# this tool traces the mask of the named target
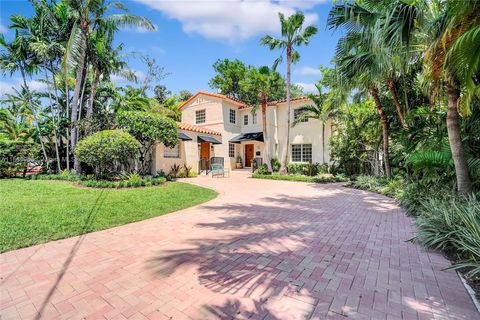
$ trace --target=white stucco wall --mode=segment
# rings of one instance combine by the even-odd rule
[[[331,135],[331,121],[327,121],[325,128],[325,151],[322,145],[322,121],[314,119],[309,119],[308,122],[300,123],[290,128],[290,144],[312,144],[312,162],[317,162],[322,163],[323,159],[327,164],[330,160],[328,149],[329,140]],[[278,156],[280,160],[286,140],[287,122],[287,114],[288,108],[286,103],[282,103],[276,106],[277,128],[277,140],[279,145]],[[294,118],[294,109],[298,108],[307,103],[309,103],[304,101],[295,101],[291,103],[291,113],[290,115],[292,123]],[[290,145],[288,150],[289,156],[289,162],[291,162],[291,149]]]
[[[226,167],[231,169],[235,168],[236,157],[241,156],[244,165],[245,158],[244,145],[248,143],[254,144],[254,156],[258,150],[265,163],[265,143],[254,141],[235,144],[235,157],[229,157],[229,141],[242,133],[262,132],[262,118],[261,109],[257,108],[257,123],[253,125],[251,108],[239,109],[238,105],[230,101],[201,94],[182,109],[182,122],[210,129],[219,132],[221,136],[212,136],[223,143],[214,146],[210,156],[224,157]],[[322,123],[318,120],[309,119],[307,123],[300,123],[290,129],[290,144],[312,144],[312,161],[321,163],[323,161],[330,162],[328,146],[331,135],[331,121],[327,121],[325,128],[325,149],[322,145]],[[267,122],[268,144],[271,158],[281,159],[283,145],[286,143],[287,115],[287,105],[285,102],[277,105],[267,107]],[[199,150],[197,140],[197,135],[206,135],[186,131],[184,132],[194,140],[181,142],[181,159],[163,159],[163,146],[159,145],[156,149],[155,156],[155,166],[157,170],[169,170],[173,163],[185,163],[198,171]],[[196,124],[195,114],[196,110],[206,110],[206,123]],[[291,120],[293,121],[293,110],[309,102],[305,100],[301,101],[292,101]],[[236,110],[236,123],[232,125],[229,121],[230,109]],[[249,116],[248,125],[244,125],[244,114]],[[291,162],[291,146],[288,146],[289,160]]]

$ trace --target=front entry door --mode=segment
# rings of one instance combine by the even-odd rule
[[[254,145],[252,144],[246,144],[245,147],[245,165],[246,167],[250,167],[252,166],[252,162],[254,154]]]
[[[201,164],[201,170],[207,170],[207,165],[208,161],[210,158],[210,143],[206,142],[201,142],[200,147],[200,158],[202,159]]]

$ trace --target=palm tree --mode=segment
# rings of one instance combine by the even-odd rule
[[[339,86],[345,88],[345,91],[349,91],[355,88],[361,92],[367,92],[372,96],[380,118],[382,128],[383,152],[385,171],[386,177],[391,177],[391,169],[389,155],[389,122],[380,98],[379,89],[383,82],[382,76],[385,69],[385,55],[379,54],[377,49],[373,49],[369,42],[370,38],[367,39],[364,34],[352,31],[339,40],[335,59]],[[369,34],[373,37],[375,35]]]
[[[27,81],[27,76],[32,74],[38,68],[38,62],[29,47],[29,33],[19,32],[19,30],[28,30],[30,27],[28,19],[20,15],[16,15],[11,17],[12,24],[9,28],[16,29],[15,39],[10,44],[6,41],[3,35],[0,35],[0,45],[4,48],[0,54],[0,65],[2,68],[4,74],[8,71],[12,76],[16,71],[20,71],[23,84],[21,91],[17,91],[17,93],[21,93],[28,103],[31,112],[35,119],[35,123],[41,146],[42,151],[47,169],[49,164],[38,121],[37,113],[37,109],[39,105],[35,105]]]
[[[239,83],[243,91],[248,92],[247,96],[251,97],[252,101],[244,101],[256,107],[251,111],[256,113],[257,105],[261,105],[262,119],[262,127],[264,143],[264,155],[269,174],[272,172],[269,137],[267,130],[267,105],[269,101],[275,100],[275,98],[282,90],[285,86],[284,80],[279,73],[266,66],[263,66],[258,69],[254,67],[250,67],[245,78]]]
[[[288,156],[288,152],[290,145],[291,108],[291,64],[297,62],[300,57],[299,52],[294,48],[304,45],[308,45],[311,37],[317,33],[318,29],[312,25],[303,28],[304,18],[304,13],[298,12],[287,18],[281,13],[278,14],[281,26],[281,32],[282,38],[277,39],[267,35],[261,39],[261,44],[269,46],[270,50],[278,49],[282,50],[282,55],[278,58],[275,61],[273,69],[275,70],[277,66],[282,60],[284,51],[286,52],[287,66],[287,110],[288,114],[287,119],[287,127],[286,140],[283,149],[281,161],[281,167],[279,171],[280,174],[285,174],[287,170]]]
[[[415,56],[413,51],[410,46],[409,38],[405,36],[413,27],[415,20],[418,16],[418,9],[413,5],[408,4],[401,1],[389,1],[365,0],[361,2],[346,3],[336,4],[330,11],[327,24],[331,29],[342,27],[353,32],[357,32],[363,36],[370,43],[371,49],[376,51],[378,55],[383,55],[382,64],[382,74],[378,75],[384,80],[386,86],[392,97],[400,123],[404,129],[408,128],[397,91],[397,81],[403,74],[407,73],[411,65],[415,65]]]
[[[316,119],[321,121],[322,125],[322,164],[325,164],[325,123],[334,115],[334,111],[332,107],[332,104],[327,102],[328,97],[326,93],[323,93],[320,85],[316,83],[316,87],[318,91],[318,94],[308,94],[307,97],[314,103],[307,105],[303,106],[298,109],[301,113],[300,115],[293,123],[294,126],[299,123],[307,119]]]
[[[76,80],[70,108],[71,110],[71,118],[70,142],[72,150],[75,147],[77,138],[77,123],[82,87],[86,74],[86,57],[89,35],[94,30],[103,30],[112,35],[121,27],[130,26],[138,26],[143,27],[149,30],[154,30],[155,26],[146,18],[125,13],[121,14],[106,15],[107,11],[114,6],[117,10],[128,11],[121,2],[108,2],[105,0],[72,0],[69,2],[71,10],[75,13],[72,15],[78,18],[71,32],[69,43],[67,48],[66,57],[76,56]],[[74,156],[74,169],[80,171],[80,164],[77,158]],[[65,59],[71,61],[73,59]]]
[[[466,195],[472,192],[472,183],[469,173],[467,160],[462,142],[459,123],[459,108],[465,114],[469,114],[469,102],[473,95],[480,95],[480,90],[475,83],[475,79],[480,72],[480,55],[479,51],[480,31],[480,17],[478,13],[480,9],[480,0],[466,1],[435,1],[433,6],[425,0],[418,3],[423,14],[422,18],[413,31],[407,34],[418,43],[420,48],[426,51],[424,58],[424,72],[432,81],[436,88],[446,88],[448,105],[447,110],[447,129],[449,142],[455,167],[458,193]]]

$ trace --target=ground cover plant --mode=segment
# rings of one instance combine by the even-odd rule
[[[308,176],[296,174],[292,174],[282,175],[274,173],[272,174],[266,174],[254,173],[251,178],[262,179],[278,180],[289,181],[296,181],[303,182],[318,183],[341,182],[348,181],[347,177],[341,176],[326,175],[324,176]]]
[[[101,230],[158,216],[199,204],[214,198],[217,193],[212,190],[178,182],[165,184],[160,186],[128,189],[108,189],[86,188],[79,187],[69,182],[61,181],[12,179],[2,179],[0,183],[0,246],[0,252],[6,251],[90,232]]]

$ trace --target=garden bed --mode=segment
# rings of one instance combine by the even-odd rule
[[[199,204],[215,198],[217,193],[213,190],[189,184],[177,182],[170,182],[154,187],[112,189],[80,188],[72,183],[61,181],[13,179],[0,180],[0,231],[0,252],[6,251],[109,228],[162,215]]]
[[[340,182],[344,182],[349,180],[343,177],[327,176],[317,176],[295,175],[280,175],[275,173],[273,174],[264,174],[254,173],[251,178],[277,180],[290,181],[306,182],[313,183],[323,183]]]
[[[73,182],[86,187],[99,188],[129,188],[148,187],[153,186],[160,185],[168,181],[165,177],[143,177],[139,175],[135,174],[130,175],[124,179],[112,180],[96,180],[92,178],[88,177],[69,174],[39,174],[29,176],[29,179],[34,180],[53,180],[68,181]]]

